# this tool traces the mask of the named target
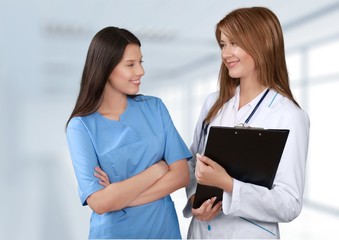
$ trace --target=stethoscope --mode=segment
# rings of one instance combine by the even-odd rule
[[[243,127],[248,126],[248,124],[250,120],[254,114],[257,110],[260,105],[268,93],[269,92],[269,88],[268,88],[258,102],[250,114],[247,118],[244,123],[240,123],[235,126],[238,127]]]
[[[260,105],[267,95],[269,91],[269,88],[267,88],[265,92],[256,105],[250,114],[247,118],[244,123],[240,123],[235,126],[236,127],[244,127],[248,126],[248,124],[251,119],[259,107]],[[200,134],[198,145],[198,150],[199,148],[202,140],[207,134],[208,128],[210,123],[207,123],[206,125],[205,119],[202,124],[202,128]]]

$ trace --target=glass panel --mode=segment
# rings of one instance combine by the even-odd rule
[[[310,94],[309,105],[310,107],[309,112],[311,123],[311,132],[308,163],[307,186],[306,196],[309,200],[335,208],[339,210],[339,190],[337,192],[339,179],[338,171],[339,167],[339,160],[338,143],[339,129],[337,126],[336,121],[339,117],[339,113],[336,109],[335,103],[339,102],[339,97],[338,93],[339,87],[339,82],[324,84],[322,85],[310,86]]]
[[[289,77],[291,82],[291,84],[299,83],[301,81],[302,77],[301,57],[301,54],[298,52],[296,53],[294,53],[286,55],[286,59]]]
[[[320,76],[321,75],[328,75],[336,73],[339,73],[338,60],[337,60],[339,53],[339,41],[335,41],[330,43],[324,44],[317,47],[310,51],[309,56],[309,75],[311,78]]]
[[[191,119],[192,123],[192,133],[193,133],[200,114],[201,110],[206,99],[208,95],[218,90],[218,77],[216,76],[210,76],[205,78],[202,80],[198,81],[198,83],[194,85],[193,89],[192,104],[192,115]]]

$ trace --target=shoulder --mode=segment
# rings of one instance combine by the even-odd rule
[[[208,115],[207,114],[217,100],[219,96],[219,91],[217,91],[209,94],[205,99],[203,105],[201,109],[200,116],[201,119],[206,119],[204,118]]]
[[[151,121],[157,121],[161,122],[163,121],[167,122],[171,117],[168,109],[164,103],[163,102],[161,98],[153,96],[151,96],[139,95],[131,99],[133,102],[134,108],[136,108],[140,111],[137,112],[142,112],[144,117],[148,116],[146,117],[153,120]]]
[[[201,124],[204,120],[208,114],[208,113],[217,100],[219,96],[219,91],[218,91],[210,93],[207,97],[206,97],[202,107],[200,111],[200,115],[199,116],[197,125],[201,125]]]
[[[213,92],[208,95],[205,100],[204,104],[204,108],[209,109],[212,107],[217,100],[219,96],[219,91],[215,91],[217,92]]]
[[[135,95],[137,96],[130,97],[130,101],[134,103],[135,104],[139,105],[141,107],[152,107],[150,108],[157,107],[155,108],[163,107],[164,105],[163,100],[158,97],[147,95]]]
[[[88,130],[88,126],[95,122],[95,115],[94,113],[89,115],[83,116],[77,116],[72,118],[69,122],[67,126],[67,131],[70,129],[79,129]]]
[[[67,129],[73,128],[77,128],[85,126],[84,125],[82,118],[83,117],[73,117],[69,122],[67,126]]]
[[[152,103],[161,102],[161,99],[158,97],[147,95],[143,95],[139,94],[141,95],[130,96],[131,101],[143,103]]]
[[[281,119],[285,122],[293,123],[301,125],[309,125],[309,117],[307,113],[302,108],[298,106],[292,101],[286,97],[279,94],[278,93],[276,99],[274,102],[271,107],[273,112],[278,115],[279,115]]]

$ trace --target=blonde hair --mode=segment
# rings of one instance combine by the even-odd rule
[[[258,79],[261,84],[274,90],[293,101],[298,107],[299,105],[293,97],[290,87],[285,57],[284,40],[282,30],[280,23],[276,15],[269,9],[262,7],[254,7],[250,8],[242,8],[234,10],[225,16],[216,26],[215,36],[220,45],[221,32],[234,42],[254,59],[255,65],[258,72]],[[222,62],[219,73],[219,96],[217,100],[210,110],[204,122],[210,122],[213,117],[215,117],[225,102],[234,96],[235,90],[241,81],[237,78],[233,78],[229,76],[227,68]]]

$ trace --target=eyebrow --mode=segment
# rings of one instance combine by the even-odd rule
[[[134,59],[127,59],[123,61],[127,62],[131,62],[143,60],[142,59],[141,57],[140,59],[138,58]]]

